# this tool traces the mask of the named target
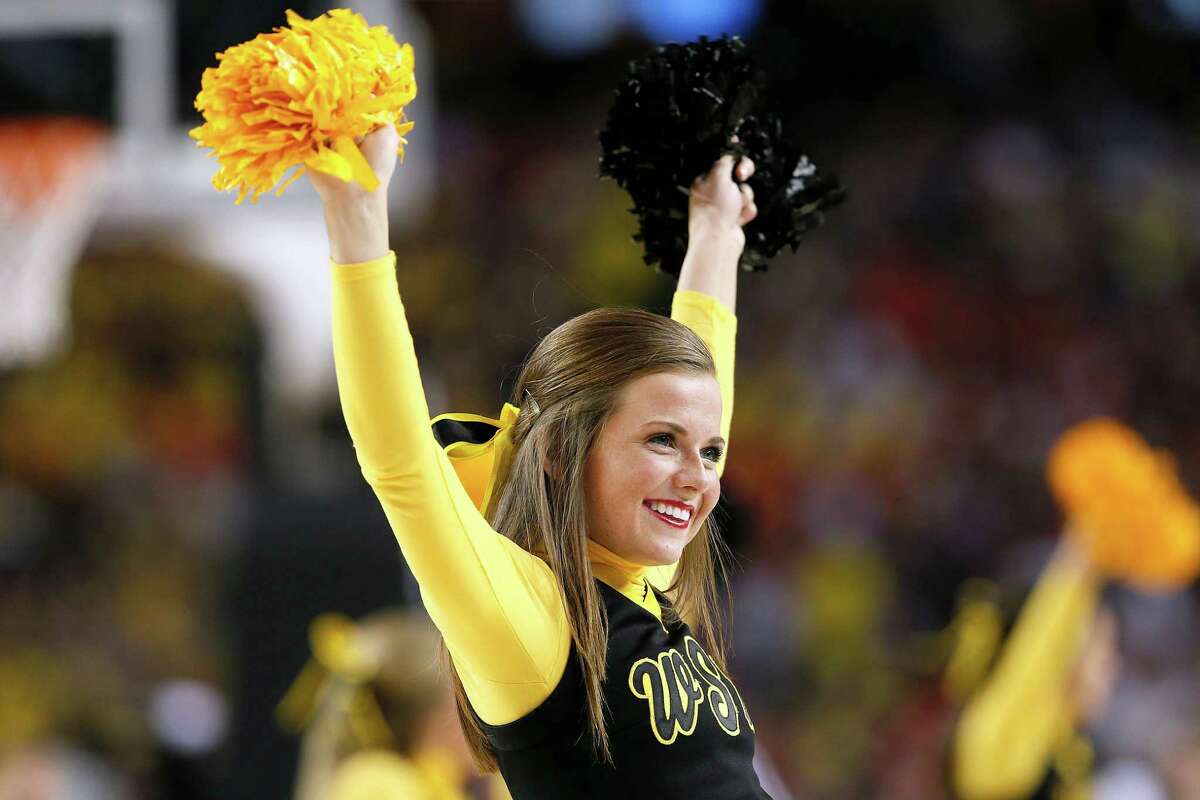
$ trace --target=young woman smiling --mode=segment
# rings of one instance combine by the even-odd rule
[[[364,476],[376,492],[449,653],[464,731],[481,766],[501,771],[514,798],[617,797],[633,789],[660,798],[766,798],[753,771],[753,722],[726,671],[714,600],[720,545],[709,516],[717,501],[732,408],[736,280],[746,225],[757,213],[747,180],[754,164],[725,155],[690,188],[689,244],[670,318],[636,310],[598,309],[565,322],[543,339],[529,357],[500,419],[444,414],[431,425],[388,245],[385,195],[395,165],[396,133],[384,126],[360,145],[382,183],[375,192],[310,172],[323,203],[330,242],[334,348],[341,402]]]

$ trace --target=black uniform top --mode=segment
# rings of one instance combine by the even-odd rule
[[[603,582],[597,581],[609,618],[607,670],[603,691],[613,765],[596,763],[586,719],[586,705],[580,671],[573,653],[555,690],[539,707],[516,721],[502,725],[481,724],[497,754],[500,769],[514,800],[626,797],[633,790],[639,797],[738,800],[769,800],[753,771],[754,727],[740,694],[682,622],[667,624]],[[669,601],[659,593],[659,603],[666,607]]]

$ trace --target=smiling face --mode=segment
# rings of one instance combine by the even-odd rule
[[[719,498],[720,488],[716,468],[725,444],[720,434],[721,398],[717,380],[709,374],[665,372],[646,375],[629,382],[617,393],[614,409],[588,455],[585,470],[588,537],[625,559],[645,567],[678,562],[685,546],[694,537]]]

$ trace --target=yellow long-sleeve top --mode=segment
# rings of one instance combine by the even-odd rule
[[[989,678],[964,709],[955,733],[953,764],[955,791],[965,800],[1012,800],[1029,796],[1043,780],[1055,751],[1073,727],[1066,686],[1096,614],[1099,587],[1097,579],[1082,563],[1066,558],[1056,558],[1047,566],[1027,600]]]
[[[373,261],[347,265],[331,264],[334,355],[341,403],[362,471],[381,503],[406,560],[418,582],[424,604],[444,638],[473,709],[486,724],[498,725],[513,722],[539,706],[550,694],[563,675],[571,647],[569,627],[556,579],[547,564],[492,529],[470,498],[429,427],[430,416],[420,380],[418,364],[397,285],[394,254]],[[700,292],[678,291],[674,297],[671,316],[696,332],[713,353],[723,404],[721,431],[727,440],[733,399],[733,366],[736,316],[714,298]],[[652,591],[643,602],[643,577],[664,588],[674,568],[648,568],[632,564],[590,542],[595,576],[656,614],[660,613]]]

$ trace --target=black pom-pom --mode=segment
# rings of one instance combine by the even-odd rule
[[[805,232],[823,223],[823,210],[841,202],[846,194],[834,177],[820,174],[795,143],[784,137],[779,117],[762,107],[763,80],[754,67],[744,42],[735,36],[712,40],[702,37],[695,43],[661,45],[645,58],[630,63],[627,79],[617,88],[605,129],[600,134],[600,175],[611,177],[632,196],[640,228],[634,238],[644,244],[644,260],[669,274],[678,275],[687,246],[688,195],[693,181],[706,173],[722,154],[747,155],[755,161],[755,172],[750,181],[759,215],[745,228],[746,244],[740,264],[746,270],[765,270],[767,261],[786,245],[795,250]]]

